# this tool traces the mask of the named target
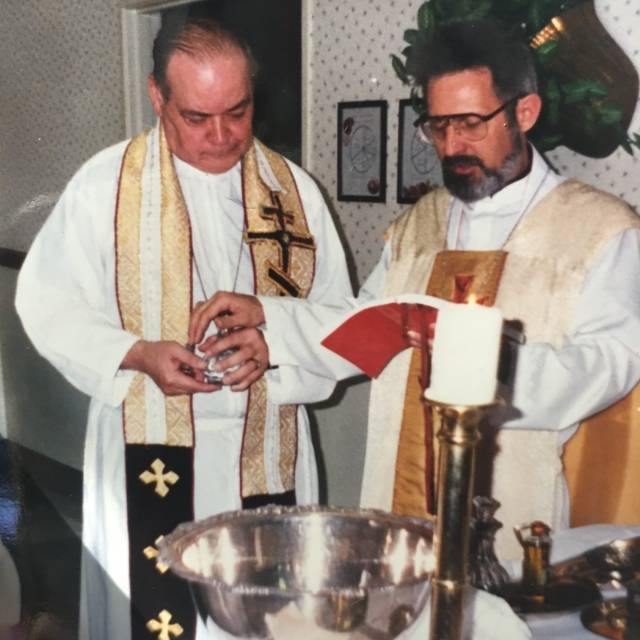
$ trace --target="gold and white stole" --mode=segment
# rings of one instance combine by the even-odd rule
[[[191,395],[165,396],[149,376],[137,372],[122,406],[125,459],[132,638],[145,637],[169,624],[187,639],[195,634],[195,612],[187,586],[157,561],[157,541],[183,521],[193,520],[193,456],[194,434]],[[160,126],[140,134],[129,143],[122,160],[115,216],[116,294],[123,328],[143,339],[153,341],[166,340],[186,344],[192,303],[192,250],[189,218],[163,130]]]
[[[174,340],[185,345],[191,308],[191,238],[188,214],[162,129],[158,126],[147,135],[142,134],[131,143],[123,162],[116,222],[118,299],[124,328],[149,340]],[[262,295],[306,297],[311,289],[315,272],[315,242],[310,233],[295,180],[283,157],[256,141],[242,160],[242,181],[245,216],[245,238],[250,248],[254,270],[255,292]],[[268,403],[266,380],[260,379],[249,390],[241,459],[241,498],[294,491],[297,450],[297,407],[293,405],[272,406]],[[194,442],[191,401],[189,396],[166,398],[149,377],[138,374],[132,384],[124,405],[123,423],[126,442],[130,444],[159,444],[192,447]]]
[[[254,270],[255,292],[260,295],[306,297],[311,289],[315,272],[315,242],[309,231],[301,199],[293,176],[283,157],[256,141],[243,159],[242,174],[245,215],[245,236],[250,248]],[[262,378],[250,386],[243,438],[241,462],[241,493],[245,505],[258,505],[257,499],[268,494],[286,494],[294,491],[297,450],[297,405],[272,406],[267,400],[267,382]]]

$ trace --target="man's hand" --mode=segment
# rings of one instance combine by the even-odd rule
[[[261,302],[254,296],[225,292],[217,292],[208,300],[197,305],[192,314],[189,331],[189,342],[200,344],[210,323],[214,321],[218,329],[232,329],[236,327],[254,328],[264,324],[265,320]]]
[[[207,393],[218,390],[220,386],[203,382],[202,373],[205,367],[204,361],[176,342],[170,341],[159,341],[155,342],[140,340],[129,350],[122,361],[121,368],[134,370],[142,372],[150,376],[166,396],[199,393]],[[190,376],[180,369],[185,366],[189,367],[194,371],[195,377]]]
[[[263,375],[269,365],[269,356],[268,347],[260,330],[253,328],[242,328],[230,332],[223,336],[211,336],[198,346],[205,356],[216,356],[229,349],[235,349],[235,352],[216,363],[216,370],[222,372],[234,367],[239,366],[237,370],[224,374],[223,383],[230,386],[232,391],[242,391],[246,389]]]

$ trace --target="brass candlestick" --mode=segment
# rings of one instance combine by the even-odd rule
[[[431,612],[431,640],[458,640],[462,639],[463,619],[462,611],[464,591],[467,583],[470,525],[475,448],[481,437],[479,425],[484,414],[493,404],[473,406],[450,405],[426,398],[426,402],[432,406],[439,417],[440,427],[437,436],[440,442],[438,470],[436,535],[435,539],[436,557],[436,568],[432,579]]]

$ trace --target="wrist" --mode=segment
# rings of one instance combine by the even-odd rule
[[[120,369],[141,371],[141,363],[143,360],[143,354],[147,343],[143,340],[137,340],[125,355],[120,365]]]

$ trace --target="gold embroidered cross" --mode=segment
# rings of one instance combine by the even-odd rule
[[[139,477],[144,484],[157,483],[154,490],[160,497],[165,497],[169,491],[169,485],[175,485],[179,479],[179,476],[175,473],[171,471],[164,473],[165,465],[160,459],[155,459],[151,465],[152,473],[148,470],[144,471]]]
[[[147,559],[155,559],[158,557],[159,553],[157,546],[160,543],[164,536],[159,536],[155,541],[154,546],[150,545],[143,550],[143,553]],[[159,561],[156,561],[156,568],[159,573],[164,574],[169,568],[169,566]]]
[[[158,633],[158,640],[171,640],[171,637],[179,637],[184,631],[182,627],[178,623],[170,624],[173,615],[166,610],[162,610],[158,616],[158,620],[153,619],[147,622],[146,628],[153,633]]]

